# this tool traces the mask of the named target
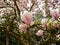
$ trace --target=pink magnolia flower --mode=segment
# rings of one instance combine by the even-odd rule
[[[55,18],[51,18],[49,22],[52,24],[55,20]]]
[[[38,13],[39,12],[39,8],[35,8],[37,9],[34,9],[34,12]]]
[[[21,1],[20,5],[24,8],[28,9],[27,8],[27,0],[23,1],[25,0]]]
[[[25,30],[29,27],[28,26],[27,24],[21,24],[20,26],[19,24],[19,29]]]
[[[43,34],[43,30],[37,30],[39,31],[35,34],[38,36],[42,36]]]
[[[52,17],[53,18],[58,18],[59,16],[59,12],[56,10],[52,10],[50,13],[50,14]]]
[[[21,16],[21,20],[25,23],[27,24],[31,24],[32,20],[32,14],[29,12],[25,11]]]
[[[48,24],[44,23],[43,22],[42,27],[46,28],[48,26],[46,25]]]
[[[42,19],[41,24],[42,22],[42,27],[46,28],[47,26],[46,22],[47,24],[47,19],[43,18],[45,19]]]

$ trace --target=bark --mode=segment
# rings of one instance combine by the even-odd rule
[[[9,45],[9,38],[7,34],[6,37],[6,45]]]

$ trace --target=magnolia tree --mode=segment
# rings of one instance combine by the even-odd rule
[[[51,45],[56,45],[56,42],[59,41],[60,41],[60,0],[10,0],[12,1],[6,0],[8,1],[2,1],[7,5],[2,7],[5,9],[2,9],[0,16],[1,18],[0,25],[1,23],[0,29],[3,31],[5,31],[6,37],[6,45],[9,45],[9,38],[7,38],[11,36],[9,35],[12,35],[17,38],[17,39],[20,43],[22,45],[48,45],[46,44]]]

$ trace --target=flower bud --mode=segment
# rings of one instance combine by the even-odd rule
[[[43,30],[37,30],[39,31],[35,34],[38,36],[42,36],[43,34]]]
[[[23,24],[19,25],[19,28],[23,30],[25,30],[29,27],[28,26],[27,24]]]
[[[47,26],[46,22],[47,24],[47,19],[43,18],[45,19],[42,19],[41,24],[42,22],[42,27],[46,28]]]
[[[53,18],[58,18],[59,16],[59,12],[56,10],[52,10],[50,13],[50,14],[52,17]]]

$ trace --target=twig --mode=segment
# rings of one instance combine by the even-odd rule
[[[34,2],[30,8],[30,12],[31,11],[34,5]]]

